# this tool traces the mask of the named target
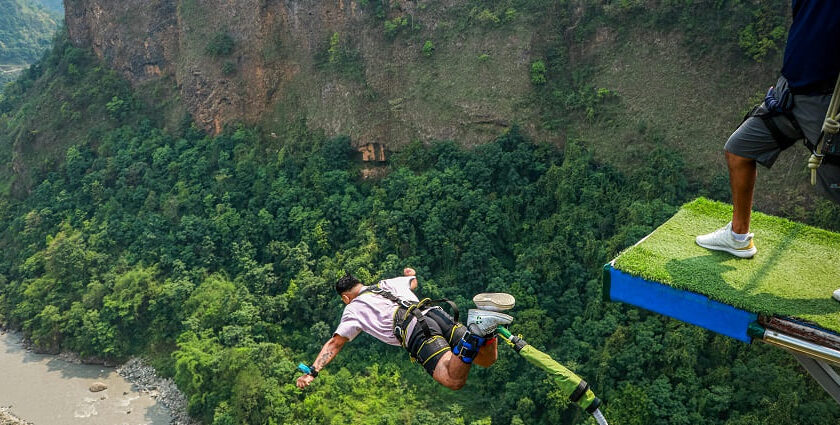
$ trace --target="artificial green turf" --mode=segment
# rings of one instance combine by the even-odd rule
[[[741,259],[724,252],[707,250],[696,245],[694,240],[697,235],[711,232],[725,225],[731,220],[732,206],[700,198],[685,205],[670,219],[641,242],[621,253],[614,263],[614,267],[629,274],[705,295],[712,299],[755,313],[799,318],[836,332],[840,332],[840,303],[831,298],[832,292],[840,287],[840,234],[831,232],[780,218],[753,212],[751,228],[758,253],[751,259]]]

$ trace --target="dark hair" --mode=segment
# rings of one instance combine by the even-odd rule
[[[361,283],[360,281],[349,273],[347,273],[337,281],[335,285],[335,288],[338,294],[340,295],[356,286],[356,285]]]

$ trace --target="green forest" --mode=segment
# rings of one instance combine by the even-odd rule
[[[347,136],[329,137],[308,127],[304,118],[270,130],[252,125],[230,125],[221,135],[209,136],[188,119],[167,127],[159,111],[85,49],[75,47],[60,33],[48,53],[0,94],[0,308],[0,323],[19,329],[43,352],[73,351],[85,356],[120,360],[141,354],[188,395],[190,414],[207,424],[593,424],[593,419],[563,398],[542,373],[502,345],[494,367],[473,369],[468,385],[456,393],[438,385],[400,348],[385,345],[364,334],[349,344],[304,392],[294,387],[298,362],[310,363],[334,330],[344,306],[332,286],[347,271],[368,283],[397,275],[405,266],[417,269],[420,297],[451,298],[466,312],[474,293],[499,290],[516,296],[512,330],[586,379],[604,403],[602,410],[612,425],[668,424],[689,425],[826,424],[840,417],[840,408],[784,351],[763,345],[749,345],[631,307],[601,300],[602,265],[670,217],[680,205],[698,196],[728,200],[728,187],[698,180],[687,174],[679,151],[653,147],[630,173],[594,160],[586,145],[570,137],[562,148],[531,139],[515,125],[490,143],[466,149],[454,141],[415,143],[391,155],[386,166],[363,164]],[[534,71],[546,91],[536,100],[558,115],[555,125],[584,118],[610,106],[583,85],[555,77],[566,59],[560,50]],[[752,61],[778,50],[772,25],[743,32],[741,46]],[[840,230],[840,209],[820,201],[792,217],[828,229]],[[616,19],[641,13],[631,0],[620,13],[608,10],[596,19]],[[674,11],[680,2],[666,2],[671,8],[657,16],[690,19]],[[46,133],[64,135],[64,142],[44,143]],[[371,178],[362,173],[368,167],[379,167]]]
[[[5,84],[13,79],[17,72],[21,67],[32,63],[39,59],[45,50],[51,46],[53,36],[61,20],[60,6],[51,1],[48,6],[39,2],[28,0],[0,0],[0,93]]]

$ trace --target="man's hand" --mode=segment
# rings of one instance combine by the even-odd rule
[[[296,386],[301,389],[303,389],[308,386],[313,382],[315,378],[313,376],[306,374],[304,374],[298,378],[296,382]]]
[[[323,346],[317,358],[310,367],[312,370],[320,372],[335,356],[339,352],[340,352],[343,346],[349,339],[335,333]],[[303,389],[310,384],[316,378],[308,374],[306,374],[299,377],[296,382],[296,386],[301,389]]]
[[[413,268],[407,267],[403,269],[404,276],[412,277],[416,276],[416,272]],[[410,279],[410,282],[409,289],[413,291],[417,288],[418,282],[416,278],[412,278],[414,279]]]

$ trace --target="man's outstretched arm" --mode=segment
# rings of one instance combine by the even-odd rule
[[[316,371],[320,371],[335,357],[349,339],[335,333],[325,344],[314,362],[313,361],[312,368]],[[302,389],[309,385],[315,378],[307,373],[298,378],[296,383],[297,387]]]

